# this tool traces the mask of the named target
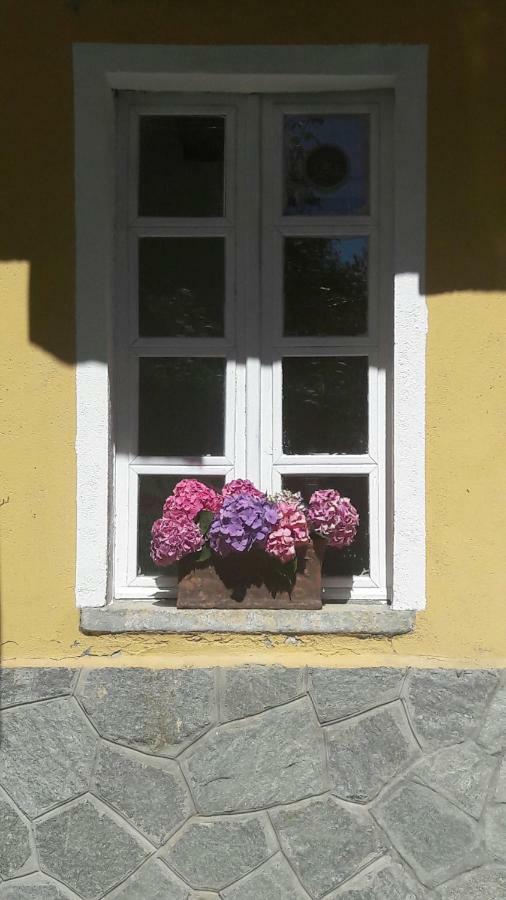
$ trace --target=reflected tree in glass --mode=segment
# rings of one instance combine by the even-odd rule
[[[287,357],[283,358],[282,415],[283,452],[287,454],[366,454],[368,446],[368,357],[343,357]]]
[[[225,371],[226,365],[224,358],[175,357],[171,358],[147,357],[139,360],[139,454],[143,456],[186,457],[198,457],[210,455],[223,455],[224,449]]]
[[[284,334],[290,336],[360,335],[367,333],[368,277],[368,239],[364,237],[351,238],[291,237],[284,240]]]
[[[139,335],[144,336],[182,336],[215,337],[224,335],[225,277],[225,239],[220,237],[146,237],[139,240]]]

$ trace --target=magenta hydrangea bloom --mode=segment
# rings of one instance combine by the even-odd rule
[[[359,523],[359,515],[356,509],[352,504],[349,498],[340,497],[340,519],[336,527],[330,542],[330,546],[342,549],[351,545],[355,539]]]
[[[296,555],[296,548],[309,543],[309,534],[306,519],[302,511],[292,502],[281,501],[278,505],[278,509],[280,517],[277,524],[268,536],[265,548],[266,552],[274,556],[284,563],[288,562],[294,559]]]
[[[203,549],[204,539],[197,524],[187,518],[174,519],[162,518],[155,521],[152,527],[151,558],[156,565],[163,567],[171,565],[187,555]]]
[[[236,494],[224,498],[223,504],[217,516],[209,528],[209,543],[212,550],[222,556],[226,556],[233,552],[246,552],[254,548],[263,549],[269,534],[277,523],[279,514],[275,505],[271,503],[262,495],[258,496],[247,493]]]
[[[328,489],[314,492],[310,499],[308,510],[308,522],[310,529],[329,541],[329,546],[341,548],[349,546],[355,538],[359,522],[359,516],[357,511],[353,506],[348,498],[342,498],[338,491]]]
[[[166,499],[163,509],[163,518],[179,519],[183,516],[193,520],[203,509],[217,512],[221,505],[222,499],[218,493],[211,488],[195,479],[184,479],[177,483],[172,494]]]
[[[224,485],[222,492],[223,497],[233,496],[240,494],[247,494],[251,496],[262,497],[266,497],[265,493],[261,491],[250,481],[246,479],[236,479]]]

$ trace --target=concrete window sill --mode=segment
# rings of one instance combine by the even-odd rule
[[[361,604],[327,604],[319,611],[289,610],[221,610],[216,609],[180,610],[173,605],[162,601],[148,602],[116,601],[106,606],[98,608],[86,608],[81,610],[81,629],[85,634],[114,633],[172,633],[187,634],[212,632],[219,633],[257,634],[266,633],[291,635],[300,634],[393,635],[408,633],[414,629],[415,613],[409,610],[393,610],[385,605]]]

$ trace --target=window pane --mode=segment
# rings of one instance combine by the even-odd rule
[[[224,204],[224,149],[225,119],[221,117],[199,116],[140,116],[139,156],[139,212],[140,216],[195,217],[222,216]]]
[[[225,370],[226,363],[224,359],[191,358],[141,358],[139,364],[139,454],[145,456],[185,457],[197,457],[209,455],[223,455],[224,447]]]
[[[284,334],[291,336],[359,335],[367,332],[368,262],[368,237],[344,238],[320,238],[296,237],[284,239]]]
[[[345,576],[369,574],[369,500],[368,477],[356,475],[320,475],[316,476],[308,475],[295,475],[293,476],[283,476],[283,486],[289,490],[301,492],[307,503],[313,491],[332,488],[339,491],[342,496],[348,496],[360,515],[360,522],[355,541],[350,547],[343,550],[333,549],[328,549],[325,555],[323,570],[324,576]]]
[[[141,336],[200,336],[207,337],[224,336],[225,274],[225,239],[217,237],[184,237],[170,238],[150,237],[141,239],[139,243],[139,332]]]
[[[138,522],[137,575],[177,576],[177,565],[164,568],[156,567],[150,557],[151,528],[154,521],[161,517],[164,501],[171,492],[177,482],[189,476],[181,475],[139,475],[138,507]],[[224,476],[204,476],[199,475],[197,480],[220,491],[224,482]]]
[[[284,117],[284,178],[285,184],[284,215],[338,215],[367,214],[369,210],[369,118],[365,115],[347,115],[288,115]]]
[[[283,359],[282,405],[283,409],[283,451],[287,454],[343,454],[366,453],[368,448],[368,357],[350,357],[288,357]]]

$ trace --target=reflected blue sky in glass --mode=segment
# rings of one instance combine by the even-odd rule
[[[331,239],[329,242],[332,252],[336,259],[344,263],[349,263],[353,261],[355,257],[362,258],[366,258],[368,241],[367,237],[355,237],[357,238],[345,237],[347,238]]]
[[[285,182],[284,215],[330,215],[367,214],[369,210],[369,118],[365,115],[325,115],[319,116],[287,115],[284,119],[284,176]],[[339,172],[338,157],[336,156],[336,179],[340,182],[322,189],[318,184],[318,180],[310,177],[308,171],[308,161],[312,152],[321,147],[339,148],[347,159],[347,171],[343,169]],[[330,176],[328,167],[321,177]]]

